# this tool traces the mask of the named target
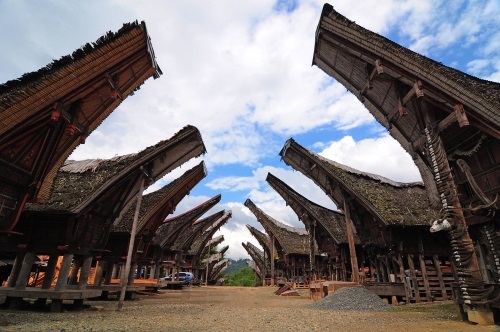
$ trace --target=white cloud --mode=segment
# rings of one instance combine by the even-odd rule
[[[359,141],[355,141],[352,136],[346,136],[338,141],[331,142],[328,147],[321,152],[319,154],[329,159],[362,171],[381,175],[395,181],[404,182],[410,182],[421,181],[421,176],[411,157],[401,146],[397,141],[387,134],[380,136],[381,137],[365,139]]]

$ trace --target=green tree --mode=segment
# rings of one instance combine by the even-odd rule
[[[250,287],[255,286],[256,281],[254,271],[249,267],[244,267],[242,268],[241,268],[229,275],[227,282],[226,280],[226,285],[233,286],[241,286]]]

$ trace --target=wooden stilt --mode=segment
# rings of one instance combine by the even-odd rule
[[[75,258],[70,272],[68,284],[71,285],[76,285],[78,280],[78,275],[82,262],[81,258]]]
[[[83,290],[81,289],[86,289],[87,285],[93,258],[92,256],[88,256],[83,259],[80,275],[78,282],[78,289]]]
[[[416,272],[413,261],[413,255],[409,254],[408,254],[407,258],[408,260],[408,264],[410,269],[412,284],[413,282],[413,287],[415,295],[415,299],[417,303],[420,303],[421,301],[420,293],[418,283]]]
[[[25,289],[29,279],[30,274],[33,264],[35,256],[36,255],[32,252],[27,252],[24,256],[22,263],[17,279],[15,283],[15,287],[17,290],[21,290]]]
[[[59,273],[55,288],[56,291],[60,291],[66,289],[67,284],[73,258],[73,254],[67,253],[65,255],[64,253],[62,264]]]
[[[19,252],[16,256],[13,266],[13,267],[7,281],[6,286],[7,287],[14,287],[18,278],[24,259],[26,252]]]
[[[438,279],[439,279],[439,283],[441,291],[442,296],[442,300],[447,300],[448,298],[442,272],[440,263],[439,259],[437,255],[433,255],[433,260]]]
[[[98,286],[100,286],[102,282],[102,279],[104,271],[104,266],[108,265],[107,264],[107,262],[103,261],[98,261],[96,264],[96,271],[94,279],[93,285]]]

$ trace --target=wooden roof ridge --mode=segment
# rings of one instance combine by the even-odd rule
[[[295,233],[299,235],[307,235],[308,233],[306,229],[304,228],[298,228],[287,225],[275,219],[269,215],[267,214],[259,208],[249,199],[248,198],[245,202],[245,206],[247,206],[256,216],[258,220],[261,217],[265,217],[265,222],[267,222],[275,228],[276,227],[283,229],[288,232],[293,233]]]
[[[141,202],[138,220],[136,234],[140,234],[147,225],[153,224],[157,225],[165,219],[168,215],[172,213],[180,202],[193,188],[202,179],[206,177],[206,168],[202,160],[199,164],[188,170],[182,175],[156,191],[150,193],[143,196]],[[132,204],[129,208],[112,228],[112,232],[126,232],[130,233],[135,212],[135,204]]]
[[[140,177],[142,173],[141,166],[148,174],[148,180],[145,185],[146,188],[164,175],[193,157],[197,157],[206,152],[204,144],[198,129],[192,126],[186,126],[171,138],[160,142],[137,153],[99,161],[98,165],[91,168],[83,167],[81,163],[76,162],[80,167],[71,167],[72,162],[68,162],[57,174],[54,184],[53,194],[47,202],[26,204],[26,209],[32,211],[59,211],[73,213],[78,213],[87,208],[92,202],[105,195],[116,187],[127,177]],[[134,201],[136,192],[132,191],[125,207],[126,208]],[[121,212],[126,213],[126,209]]]
[[[219,235],[218,237],[212,238],[205,244],[204,248],[208,249],[208,247],[212,247],[210,248],[217,246],[224,241],[224,235]]]
[[[306,229],[310,232],[311,222],[313,218],[334,240],[337,244],[348,243],[344,214],[338,211],[331,210],[309,200],[294,190],[287,184],[272,174],[268,173],[266,180],[282,197],[294,211],[302,222],[306,225]],[[360,241],[356,234],[354,234],[356,243],[360,244]]]
[[[270,239],[268,235],[258,230],[254,227],[250,225],[246,225],[247,228],[250,232],[257,240],[262,247],[266,252],[269,256],[270,254]]]
[[[26,73],[19,78],[8,81],[0,85],[0,105],[5,97],[1,95],[11,93],[16,89],[24,88],[33,84],[49,75],[52,75],[56,72],[62,69],[75,64],[78,61],[84,61],[85,58],[99,50],[107,46],[121,37],[136,29],[142,29],[146,30],[146,24],[144,20],[139,23],[137,20],[132,22],[124,23],[122,27],[116,32],[109,31],[94,42],[85,44],[85,45],[77,49],[71,54],[63,56],[59,60],[54,60],[49,64],[35,71]],[[151,47],[151,60],[156,70],[153,78],[158,78],[162,73],[162,72],[156,61],[153,51]],[[147,34],[147,40],[150,44],[150,38]]]
[[[172,244],[173,245],[176,239],[182,231],[186,229],[191,224],[220,201],[222,195],[218,194],[195,207],[177,216],[165,220],[163,224],[157,229],[155,238],[153,242],[161,247],[168,250]]]
[[[252,259],[251,261],[254,265],[254,267],[250,266],[256,271],[261,277],[261,271],[263,270],[264,262],[264,251],[261,250],[251,243],[249,242],[246,243],[242,242],[243,247],[247,252],[251,258]]]
[[[219,253],[222,255],[224,255],[227,251],[229,249],[229,245],[227,245],[225,246],[219,250]]]
[[[228,267],[230,263],[228,259],[223,259],[214,266],[211,273],[210,274],[210,280],[214,280]]]
[[[232,216],[232,211],[228,210],[223,212],[225,213],[216,220],[216,221],[211,224],[201,233],[194,239],[188,251],[188,255],[201,256],[203,252],[206,245],[210,242],[212,237],[223,225],[227,223]]]
[[[380,222],[385,225],[416,226],[428,226],[428,222],[437,217],[436,212],[430,207],[427,195],[424,187],[420,185],[398,186],[369,177],[364,176],[358,172],[352,172],[343,167],[338,163],[333,163],[327,159],[301,146],[291,138],[285,144],[280,153],[283,161],[313,180],[337,205],[343,203],[342,196],[338,194],[338,186],[347,193],[355,198],[363,206]]]
[[[201,235],[204,232],[213,224],[215,223],[224,215],[225,211],[222,210],[203,219],[199,219],[195,221],[181,233],[179,235],[174,243],[171,248],[172,251],[188,250],[197,236]]]
[[[301,229],[289,226],[277,221],[268,215],[259,208],[248,198],[244,203],[256,217],[268,234],[272,234],[277,241],[280,247],[288,254],[309,254],[309,235],[305,228]]]
[[[254,262],[261,266],[263,263],[264,255],[264,251],[259,249],[258,247],[254,245],[250,242],[245,242],[247,243],[242,242],[243,247],[247,252],[250,256]]]
[[[498,112],[500,108],[500,84],[492,81],[483,80],[445,65],[408,49],[382,36],[364,28],[351,21],[334,10],[330,4],[326,3],[323,8],[316,32],[316,40],[313,61],[313,65],[317,65],[321,61],[318,50],[321,38],[334,38],[344,45],[344,49],[351,48],[358,57],[366,59],[373,55],[381,59],[382,63],[395,68],[399,68],[412,75],[424,80],[430,85],[451,97],[454,102],[464,104],[466,107],[478,112],[481,117],[490,122],[497,128],[500,126],[500,116]]]

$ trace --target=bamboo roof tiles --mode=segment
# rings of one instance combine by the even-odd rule
[[[280,153],[284,162],[313,180],[319,186],[338,204],[343,204],[343,198],[335,193],[340,189],[351,195],[375,217],[380,222],[386,225],[401,226],[424,226],[437,217],[436,211],[430,207],[423,183],[399,183],[380,176],[359,171],[330,160],[302,147],[292,139],[288,139]]]
[[[26,195],[30,199],[38,199],[45,201],[49,199],[55,175],[66,159],[78,144],[84,142],[86,137],[125,99],[135,91],[150,77],[158,78],[161,74],[144,22],[127,23],[116,33],[109,32],[94,43],[89,44],[35,72],[25,74],[20,78],[0,85],[0,159],[1,163],[0,182],[2,186],[0,193],[22,204],[17,204],[18,209],[23,209],[24,201],[20,198]],[[0,219],[0,228],[6,228],[17,211],[13,211],[5,220]],[[14,183],[2,176],[9,173],[15,179]]]
[[[422,82],[423,96],[418,96],[429,101],[453,114],[455,105],[462,104],[472,125],[483,129],[498,139],[500,135],[500,112],[500,84],[480,79],[444,65],[412,51],[358,25],[335,11],[331,5],[325,3],[317,29],[313,63],[337,80],[360,99],[383,126],[389,127],[390,117],[393,110],[398,109],[398,102],[416,82]],[[391,128],[391,134],[401,142],[402,138],[410,142],[415,142],[420,134],[417,128],[416,111],[411,103],[406,103],[408,113],[393,122],[395,128]],[[371,79],[369,89],[364,89],[367,83],[367,74]],[[403,146],[410,152],[409,146]]]
[[[247,224],[246,226],[247,228],[250,232],[257,240],[265,252],[267,256],[270,256],[270,239],[268,235]]]
[[[122,185],[127,187],[127,183],[123,183],[124,179],[130,178],[137,179],[142,175],[141,167],[148,173],[149,179],[148,184],[153,182],[191,158],[199,156],[206,151],[199,131],[194,126],[187,126],[168,140],[162,141],[137,153],[104,160],[83,161],[79,162],[69,161],[60,170],[54,184],[54,190],[50,199],[45,203],[33,203],[25,205],[28,211],[70,213],[77,214],[87,209],[89,205],[102,197],[111,193]],[[129,190],[127,199],[125,199],[126,207],[134,201],[139,185],[137,180],[133,185],[136,190]],[[115,210],[115,214],[120,212]]]
[[[206,201],[194,208],[182,214],[166,220],[157,230],[155,238],[153,239],[153,243],[165,249],[170,250],[179,236],[193,223],[201,216],[219,202],[222,196],[219,194]]]
[[[283,198],[305,224],[309,232],[312,224],[315,222],[328,232],[329,235],[334,239],[337,244],[348,243],[345,220],[343,213],[330,210],[307,199],[298,193],[285,183],[270,173],[269,172],[266,180]],[[355,233],[354,237],[355,243],[359,244],[360,242]]]
[[[167,216],[175,210],[175,208],[184,197],[189,194],[190,190],[200,182],[206,175],[206,169],[204,163],[200,162],[201,163],[187,171],[181,176],[158,190],[143,196],[140,207],[136,231],[136,235],[142,233],[146,227],[153,227],[149,232],[154,232],[158,226]],[[131,232],[135,211],[135,204],[132,204],[119,223],[113,226],[111,232]]]
[[[246,199],[245,204],[256,217],[257,219],[262,225],[268,234],[272,234],[276,239],[285,253],[288,254],[298,254],[309,255],[310,250],[309,247],[309,237],[307,232],[305,229],[295,228],[284,224],[276,220],[265,213],[260,209],[249,199]]]
[[[206,231],[214,224],[224,215],[225,211],[222,210],[205,218],[198,220],[190,225],[185,231],[180,234],[171,248],[172,251],[188,250],[195,240],[195,239]]]
[[[215,239],[212,239],[213,235],[232,217],[232,211],[230,210],[224,213],[222,216],[214,222],[205,230],[194,239],[191,246],[187,252],[187,255],[201,256],[207,245],[211,245],[220,241],[219,243],[224,240],[223,236],[220,236]]]

